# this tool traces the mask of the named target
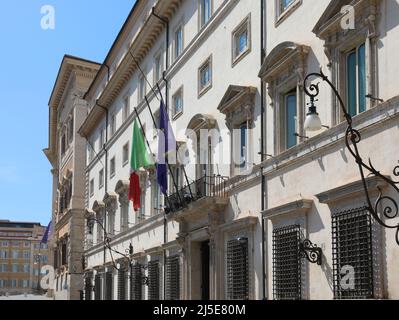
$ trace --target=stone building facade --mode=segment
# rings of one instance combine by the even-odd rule
[[[395,241],[395,230],[381,227],[367,209],[364,186],[381,213],[391,199],[398,200],[398,194],[380,177],[366,176],[364,185],[355,161],[346,145],[347,122],[338,100],[326,82],[312,78],[309,84],[303,84],[307,75],[322,70],[337,90],[361,137],[358,150],[366,162],[370,156],[374,166],[385,176],[397,178],[397,119],[398,97],[394,68],[397,43],[399,2],[391,0],[305,1],[299,0],[251,1],[247,0],[138,0],[135,4],[106,58],[83,97],[87,103],[88,113],[78,131],[87,140],[85,177],[84,226],[84,300],[231,299],[315,299],[380,298],[397,299],[399,295],[395,265],[398,260],[398,247]],[[155,129],[161,100],[165,101],[180,151],[197,161],[171,163],[168,197],[161,196],[154,169],[140,171],[142,209],[135,213],[128,199],[132,129],[134,120],[139,117],[151,153],[156,155],[159,136]],[[323,128],[315,132],[304,129],[310,100],[304,89],[320,81],[317,109]],[[399,217],[391,218],[384,221],[395,226]]]
[[[86,148],[86,140],[76,133],[86,116],[87,112],[87,103],[82,98],[99,68],[98,63],[66,55],[63,59],[49,102],[49,147],[43,151],[52,165],[53,185],[52,208],[52,219],[54,227],[54,231],[50,240],[51,262],[55,269],[55,276],[53,292],[55,300],[76,300],[80,299],[82,283],[82,262],[84,234],[84,216],[85,182],[84,175]]]
[[[40,223],[18,222],[4,220],[0,220],[0,295],[15,295],[27,293],[34,293],[43,292],[38,284],[40,283],[42,275],[40,272],[41,267],[49,264],[49,252],[47,243],[41,243],[46,227],[41,226]]]

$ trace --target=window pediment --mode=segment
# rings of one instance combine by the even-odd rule
[[[212,129],[216,127],[216,120],[213,116],[205,114],[196,114],[190,121],[186,129],[190,129],[194,131],[197,131],[201,129],[208,129],[208,130]]]
[[[247,86],[242,86],[230,85],[227,90],[220,103],[217,109],[222,113],[226,115],[233,112],[237,109],[246,106],[254,104],[254,100],[257,89],[255,87]]]
[[[376,7],[379,1],[380,0],[333,0],[328,6],[319,20],[316,24],[312,31],[316,34],[316,36],[324,40],[327,40],[329,36],[339,33],[348,33],[348,30],[342,30],[341,24],[342,18],[344,18],[346,14],[341,12],[342,8],[347,5],[354,7],[356,28],[350,31],[357,31],[363,29],[365,26],[369,28],[369,33],[374,34],[375,32],[375,25]]]
[[[94,212],[99,213],[101,210],[105,208],[105,206],[104,202],[100,201],[95,201],[93,204],[92,209]]]
[[[298,64],[302,65],[302,70],[305,62],[310,49],[308,46],[292,42],[287,41],[279,44],[272,50],[266,58],[262,66],[258,76],[267,82],[271,82],[275,78],[280,77],[284,72],[284,70],[291,69],[289,68],[295,65],[297,70],[300,66]]]
[[[119,180],[117,183],[115,188],[115,192],[120,195],[122,195],[126,193],[128,193],[129,187],[129,181]]]

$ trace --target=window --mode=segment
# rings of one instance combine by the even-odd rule
[[[142,75],[139,79],[138,88],[138,103],[142,102],[144,100],[146,93],[146,82],[144,77]]]
[[[301,299],[301,268],[300,245],[300,225],[294,225],[276,229],[273,232],[273,291],[274,299],[281,300],[297,300]]]
[[[152,261],[148,263],[148,300],[159,300],[160,298],[160,277],[159,262],[157,261]]]
[[[68,125],[68,143],[71,144],[73,140],[74,134],[74,120],[72,116],[69,120]]]
[[[0,288],[4,288],[8,285],[6,285],[7,280],[0,280]]]
[[[29,260],[30,258],[30,252],[28,251],[24,251],[23,256],[24,260]]]
[[[121,232],[122,232],[126,231],[129,227],[129,203],[128,201],[125,201],[121,202]]]
[[[348,111],[351,116],[354,116],[365,111],[366,109],[366,65],[365,48],[365,44],[362,44],[347,54],[346,63],[347,99]]]
[[[2,241],[1,244],[2,247],[8,247],[9,244],[8,241]]]
[[[95,154],[93,147],[92,148],[93,144],[90,142],[88,142],[88,146],[87,146],[88,148],[89,162],[93,161]]]
[[[115,175],[115,171],[116,167],[115,162],[115,157],[113,157],[110,161],[110,178],[113,178]]]
[[[116,132],[116,115],[114,114],[112,114],[111,118],[110,129],[110,133],[112,137]]]
[[[173,117],[177,117],[179,115],[183,112],[183,88],[180,88],[173,96],[172,98],[173,102],[173,109],[172,111]]]
[[[250,17],[248,16],[233,32],[233,65],[239,61],[243,56],[250,52],[250,45],[251,47],[250,38]]]
[[[97,243],[99,243],[103,241],[104,230],[102,229],[103,219],[103,214],[102,212],[97,214]]]
[[[171,257],[167,257],[166,260],[166,295],[165,300],[179,300],[180,298],[180,267],[179,256],[173,256]]]
[[[121,267],[117,272],[117,277],[118,287],[117,294],[118,300],[126,300],[126,296],[127,292],[126,287],[127,277],[127,273],[125,269]]]
[[[22,280],[22,287],[26,289],[27,288],[29,287],[29,280]]]
[[[248,249],[248,238],[240,238],[238,239],[230,240],[227,244],[227,295],[228,299],[233,300],[249,300],[249,272]]]
[[[245,170],[247,166],[247,146],[248,128],[247,123],[245,123],[240,126],[240,169]]]
[[[138,212],[137,211],[138,217],[137,222],[139,223],[145,220],[146,216],[146,207],[145,203],[146,199],[146,195],[145,190],[142,190],[141,197],[140,195],[140,200],[141,206]]]
[[[61,156],[63,157],[66,151],[66,138],[65,133],[64,133],[61,138]]]
[[[163,59],[162,52],[159,52],[154,58],[154,85],[162,79],[163,65]]]
[[[19,265],[17,264],[12,264],[12,272],[14,273],[18,273],[19,271]]]
[[[205,92],[209,90],[212,85],[212,60],[210,56],[205,63],[203,63],[199,69],[199,96],[203,95]]]
[[[334,297],[337,299],[365,299],[374,298],[373,267],[372,232],[372,219],[370,214],[365,207],[333,214],[332,219],[332,238],[333,260],[333,265]],[[342,277],[346,276],[352,269],[354,273],[354,287],[344,289],[341,285]],[[346,268],[347,272],[343,272]]]
[[[125,122],[128,118],[130,114],[130,98],[131,97],[127,96],[124,98],[123,105],[123,122]]]
[[[212,0],[200,0],[200,26],[202,27],[207,24],[211,17],[212,13]]]
[[[290,7],[292,3],[294,3],[295,0],[279,0],[280,6],[279,10],[280,14],[284,12]]]
[[[90,182],[90,187],[89,185],[90,193],[90,197],[94,196],[94,179],[91,179]]]
[[[24,246],[26,247],[30,247],[30,242],[26,241],[25,243],[24,241]]]
[[[158,214],[161,213],[162,206],[161,199],[161,191],[158,183],[157,182],[156,178],[152,180],[151,189],[152,210],[152,214],[153,216]]]
[[[184,46],[183,41],[183,25],[181,25],[175,30],[174,39],[174,58],[176,59],[182,54]]]
[[[14,279],[9,281],[11,282],[11,285],[12,288],[17,288],[18,286],[18,281]]]
[[[25,273],[29,273],[30,271],[30,265],[28,264],[24,264],[23,267],[23,272]]]
[[[283,127],[284,129],[285,149],[289,149],[297,144],[296,130],[297,114],[297,103],[296,90],[284,95],[284,122]]]
[[[19,252],[18,250],[17,250],[13,250],[12,253],[12,259],[19,259],[19,255],[20,257]]]
[[[99,145],[99,150],[102,150],[105,142],[104,133],[104,128],[101,128],[100,130]]]
[[[96,274],[95,278],[94,295],[94,299],[97,300],[103,300],[101,299],[102,293],[102,280],[101,275],[97,274]]]
[[[123,166],[127,165],[129,161],[129,142],[127,143],[123,146]]]
[[[8,251],[6,250],[1,250],[0,253],[0,259],[7,259],[8,257]]]
[[[132,275],[131,273],[130,282],[130,300],[142,300],[142,266],[138,263],[136,263],[131,269]]]
[[[99,189],[103,189],[102,188],[104,185],[104,169],[101,169],[99,172]]]
[[[108,219],[107,223],[108,231],[107,229],[108,234],[112,236],[115,235],[115,213],[113,212],[109,212],[108,215]]]
[[[0,273],[3,273],[8,272],[8,265],[6,264],[0,264]]]

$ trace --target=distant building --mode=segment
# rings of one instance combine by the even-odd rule
[[[9,295],[28,293],[36,293],[39,287],[38,283],[40,279],[39,271],[42,265],[48,264],[48,246],[44,243],[40,243],[45,232],[46,228],[39,223],[23,222],[13,222],[6,220],[0,220],[0,295],[11,294]]]
[[[52,166],[53,181],[52,216],[54,231],[49,243],[52,252],[51,261],[55,270],[54,294],[55,300],[74,300],[80,298],[80,290],[82,289],[81,260],[83,252],[84,228],[84,213],[85,171],[86,140],[75,132],[82,125],[87,113],[87,103],[81,98],[87,90],[100,66],[94,62],[66,55],[63,59],[49,102],[49,147],[44,152]]]

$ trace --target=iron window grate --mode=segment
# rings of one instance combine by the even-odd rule
[[[239,238],[227,242],[227,295],[228,299],[233,300],[249,300],[249,275],[248,242],[248,238]]]
[[[118,270],[118,300],[126,300],[126,292],[127,294],[126,287],[126,271],[124,268],[120,268],[122,269]]]
[[[138,263],[133,266],[131,266],[130,289],[130,300],[142,300],[142,266]]]
[[[85,300],[91,300],[91,295],[93,287],[92,286],[92,274],[87,274],[86,278],[85,279],[85,292],[84,290],[85,296]]]
[[[373,298],[374,294],[372,240],[372,219],[370,214],[366,207],[362,207],[337,213],[332,215],[332,239],[334,299],[362,299]],[[354,280],[351,284],[348,272],[352,267],[354,271]]]
[[[95,300],[102,300],[101,297],[101,288],[102,282],[101,275],[97,274],[95,277]]]
[[[300,225],[292,225],[286,227],[275,229],[273,232],[273,291],[274,299],[281,300],[297,300],[301,299],[301,274],[300,239]]]
[[[106,300],[113,300],[113,275],[112,271],[108,271],[106,274],[106,279],[105,277],[106,283]]]
[[[148,263],[148,299],[151,300],[159,300],[160,298],[160,277],[159,262],[157,261],[153,261]]]
[[[180,273],[179,256],[174,256],[170,257],[166,257],[166,300],[176,300],[180,299]]]

